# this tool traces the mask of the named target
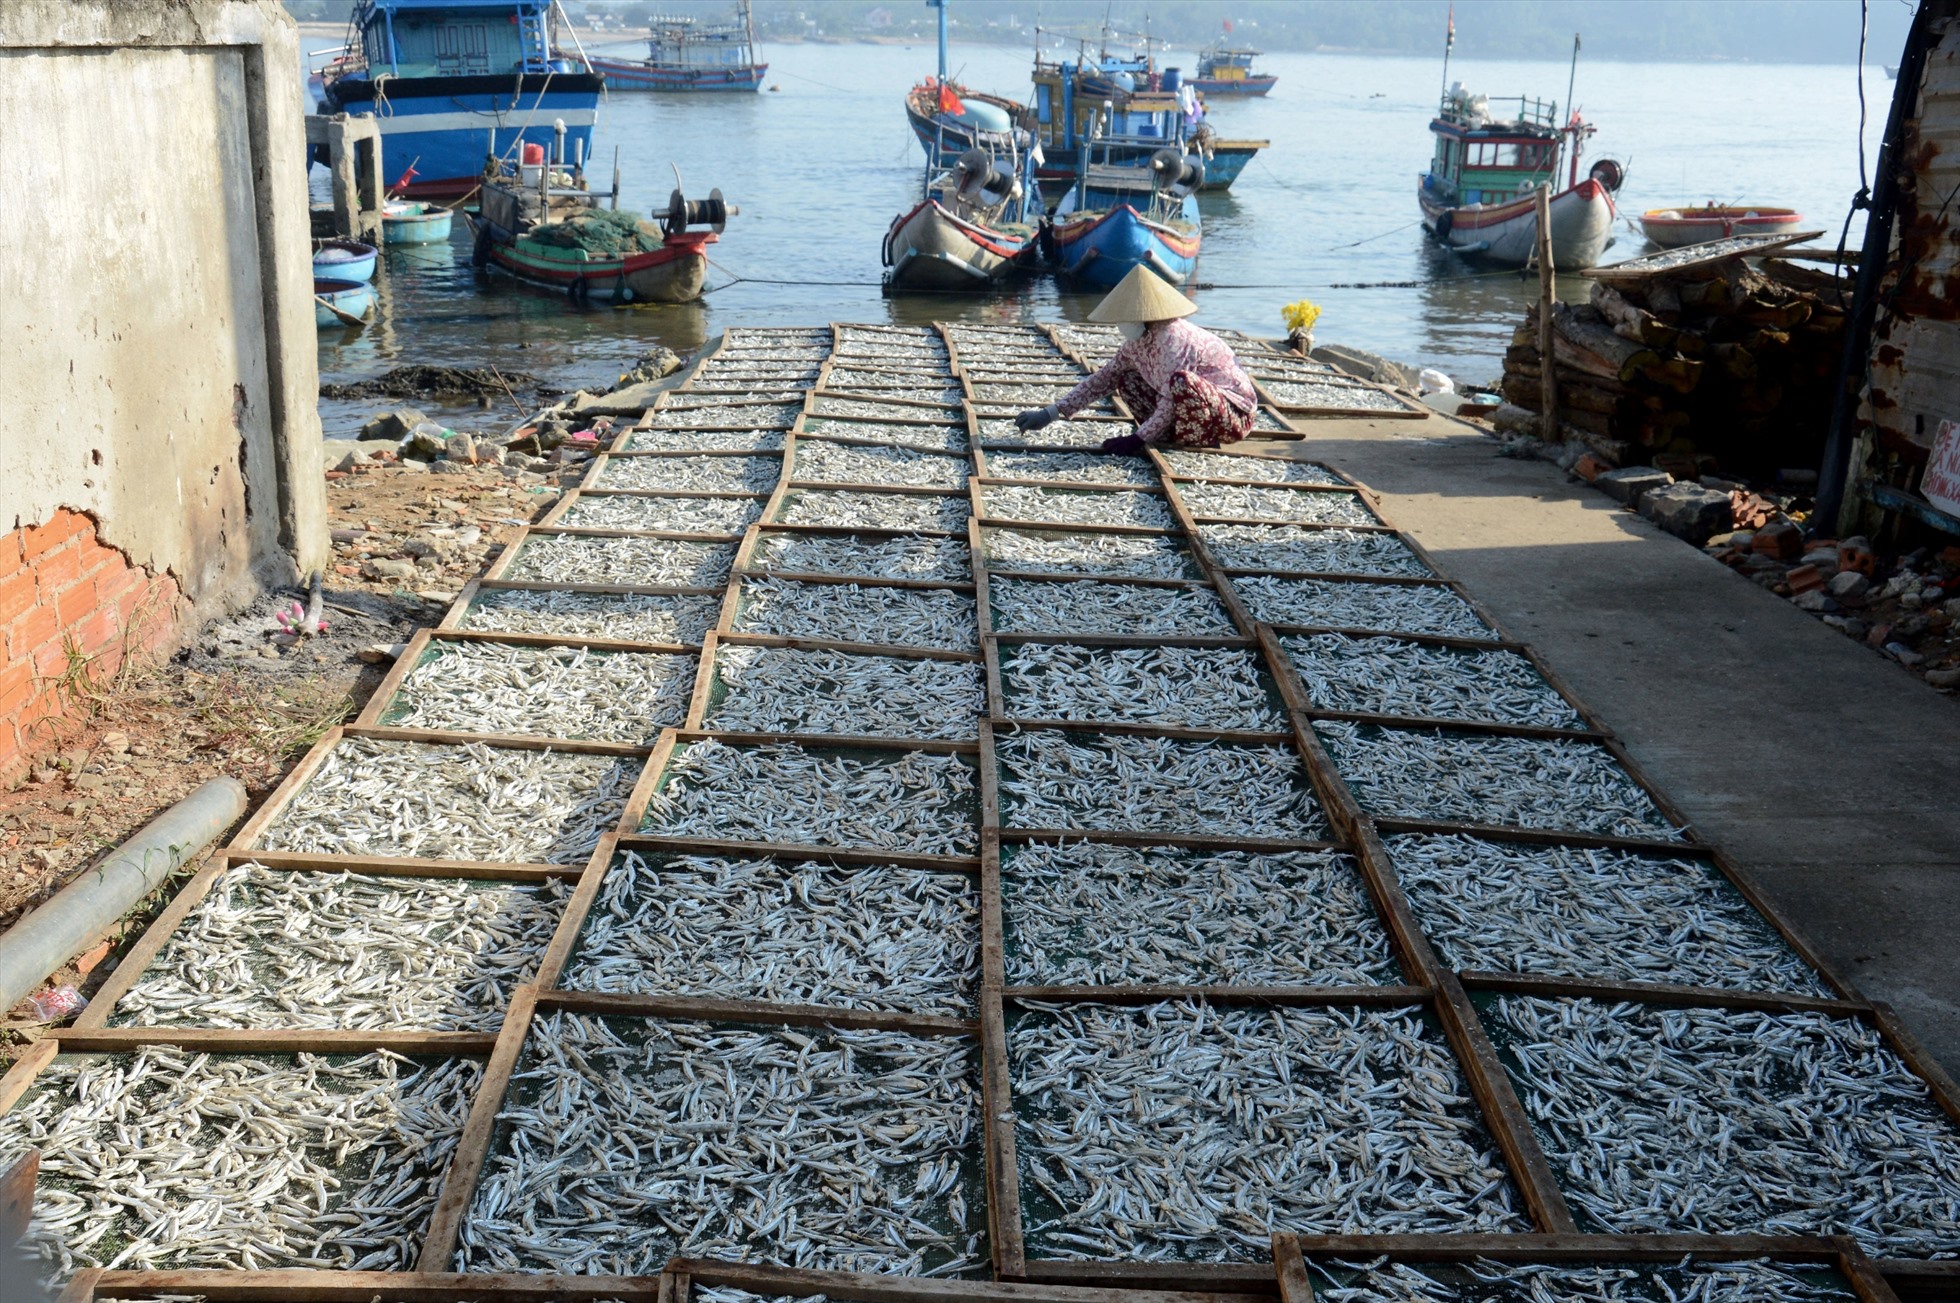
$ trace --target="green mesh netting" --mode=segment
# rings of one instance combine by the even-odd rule
[[[535,242],[554,247],[584,249],[588,254],[615,255],[624,252],[650,251],[661,247],[662,237],[658,228],[627,211],[594,209],[565,220],[535,228],[526,235]]]

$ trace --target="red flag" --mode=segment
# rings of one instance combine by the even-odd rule
[[[954,115],[963,115],[965,110],[962,102],[949,84],[941,83],[939,88],[938,105],[940,111]]]
[[[391,191],[400,191],[406,188],[417,174],[416,168],[411,164],[397,180],[389,187]]]
[[[1233,25],[1230,19],[1225,19],[1223,22],[1223,29],[1226,33],[1230,33],[1233,29]]]
[[[1453,49],[1455,34],[1452,3],[1448,9],[1446,49]]]

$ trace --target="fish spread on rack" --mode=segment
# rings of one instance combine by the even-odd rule
[[[478,593],[459,626],[467,630],[597,638],[661,644],[699,645],[718,619],[722,598],[711,594],[599,594],[542,590],[485,588]]]
[[[714,587],[727,582],[736,547],[732,544],[632,536],[623,537],[533,533],[525,535],[516,558],[501,578],[528,582],[656,587]]]
[[[1230,569],[1431,578],[1434,573],[1392,532],[1340,529],[1311,529],[1282,525],[1238,525],[1198,524],[1197,535],[1217,564]]]
[[[812,439],[798,439],[790,474],[793,481],[862,484],[883,484],[963,490],[970,474],[970,462],[965,455],[942,454],[904,448],[835,443]]]
[[[1164,535],[1153,535],[987,528],[982,531],[982,544],[989,567],[1009,571],[1174,579],[1201,578],[1191,554],[1178,539]]]
[[[989,587],[993,626],[998,632],[1026,634],[1076,634],[1166,637],[1231,637],[1240,634],[1216,593],[1207,587],[1101,582],[1093,580],[1049,581],[991,577]]]
[[[827,649],[778,648],[724,644],[717,649],[714,686],[703,727],[725,731],[925,738],[970,741],[978,737],[978,720],[987,710],[983,670],[978,662],[851,653]]]
[[[609,456],[589,479],[584,487],[629,490],[742,492],[765,493],[773,491],[781,475],[783,457],[776,455],[745,456],[645,454]]]
[[[776,519],[785,524],[814,525],[846,529],[863,528],[911,531],[934,530],[964,535],[969,512],[969,500],[964,494],[887,493],[846,490],[799,489],[786,494]]]
[[[1356,581],[1233,576],[1228,582],[1257,621],[1278,625],[1364,630],[1494,640],[1499,637],[1453,589],[1437,585],[1389,584]]]
[[[966,582],[972,578],[970,549],[965,539],[916,536],[887,537],[807,532],[770,532],[765,528],[752,555],[751,566],[760,571],[847,577]]]
[[[1382,523],[1357,492],[1341,489],[1241,485],[1191,480],[1173,481],[1174,490],[1193,517],[1227,517],[1267,521],[1349,525],[1373,525]]]
[[[763,576],[744,579],[733,627],[741,632],[793,637],[838,639],[841,633],[853,642],[964,651],[977,650],[978,634],[974,595],[962,590],[883,586],[855,583],[811,582]]]
[[[1051,642],[1028,642],[1001,648],[999,661],[1005,716],[1022,719],[1141,724],[1204,729],[1284,732],[1288,720],[1255,652],[1234,648],[1132,647],[1083,647]]]
[[[1310,703],[1320,709],[1577,729],[1588,727],[1578,712],[1546,682],[1528,658],[1514,651],[1443,646],[1393,638],[1325,634],[1282,637],[1282,644]]]
[[[567,528],[606,529],[737,535],[761,517],[767,497],[710,497],[601,493],[580,493],[554,523]]]
[[[697,655],[592,650],[581,647],[546,647],[474,641],[434,641],[419,664],[407,674],[381,718],[384,724],[400,727],[649,744],[660,729],[683,723],[698,666]]]

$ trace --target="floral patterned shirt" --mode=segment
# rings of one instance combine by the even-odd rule
[[[1257,396],[1250,379],[1238,365],[1228,345],[1211,334],[1181,318],[1148,328],[1138,340],[1126,342],[1111,360],[1068,392],[1056,405],[1064,418],[1117,391],[1122,374],[1131,372],[1159,397],[1155,409],[1146,415],[1134,413],[1141,419],[1136,434],[1148,443],[1164,442],[1174,426],[1169,380],[1177,371],[1189,371],[1213,384],[1226,399],[1249,415],[1257,409]]]

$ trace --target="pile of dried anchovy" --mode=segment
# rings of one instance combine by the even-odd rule
[[[1025,452],[1003,451],[987,454],[986,459],[987,473],[991,478],[1066,483],[1118,484],[1149,488],[1158,488],[1161,480],[1151,463],[1139,458],[1068,452]]]
[[[1281,731],[1287,721],[1254,653],[1243,649],[1162,647],[1095,648],[1056,643],[1022,643],[1002,650],[1000,667],[1006,714],[1014,718],[1147,724],[1224,730]]]
[[[516,1095],[500,1115],[505,1143],[491,1156],[461,1229],[458,1270],[650,1275],[677,1254],[809,1267],[919,1275],[961,1274],[985,1265],[979,1054],[967,1039],[828,1028],[717,1026],[694,1022],[555,1014],[535,1022],[515,1079]]]
[[[1513,972],[1828,996],[1836,994],[1707,862],[1585,847],[1496,842],[1464,836],[1390,836],[1385,843],[1423,931],[1454,969]]]
[[[1002,851],[1006,980],[1017,985],[1201,984],[1206,985],[1365,985],[1398,981],[1400,975],[1387,938],[1351,858],[1331,851],[1258,854],[1076,843],[1015,845]]]
[[[1666,1300],[1670,1303],[1854,1303],[1859,1297],[1833,1268],[1776,1263],[1765,1260],[1693,1261],[1585,1266],[1539,1264],[1513,1265],[1482,1259],[1459,1265],[1426,1262],[1418,1266],[1391,1261],[1322,1263],[1309,1258],[1314,1298],[1332,1303],[1643,1303],[1647,1300]]]
[[[777,860],[654,856],[626,852],[614,860],[567,969],[564,984],[571,989],[621,993],[700,995],[972,1017],[980,950],[978,892],[973,876],[885,865],[853,866]]]
[[[792,637],[844,639],[863,643],[969,651],[977,647],[978,633],[973,594],[958,590],[802,581],[756,576],[743,582],[735,625],[737,631]]]
[[[981,491],[984,514],[994,519],[1066,524],[1126,525],[1166,529],[1176,528],[1176,520],[1164,496],[1136,491],[1097,491],[989,484]]]
[[[723,497],[647,496],[636,494],[584,494],[580,494],[554,523],[567,528],[608,529],[737,535],[759,518],[766,503],[766,497],[736,498]]]
[[[1175,587],[1082,580],[1068,581],[1019,580],[992,577],[989,588],[994,629],[1006,633],[1126,635],[1131,636],[1236,636],[1239,632],[1213,590],[1208,587]]]
[[[1396,535],[1387,532],[1338,529],[1309,529],[1280,525],[1200,524],[1196,533],[1218,565],[1252,571],[1288,571],[1429,578],[1433,573]]]
[[[1354,581],[1260,577],[1234,577],[1230,584],[1257,621],[1279,625],[1360,629],[1496,640],[1499,635],[1479,618],[1474,609],[1450,588],[1432,585],[1385,584]]]
[[[674,491],[772,492],[783,469],[781,456],[702,456],[610,456],[585,487],[592,488]]]
[[[1179,1000],[1141,1008],[1083,1005],[1033,1008],[1007,1029],[1029,1251],[1048,1258],[1264,1261],[1275,1227],[1316,1234],[1525,1231],[1505,1169],[1480,1123],[1446,1043],[1414,1009],[1220,1008]]]
[[[1336,634],[1285,637],[1281,640],[1312,704],[1323,709],[1583,729],[1586,722],[1543,678],[1527,658],[1509,650],[1486,650],[1434,645],[1394,638],[1359,638]]]
[[[947,531],[964,536],[970,501],[963,495],[911,494],[802,489],[787,495],[778,518],[783,523],[852,528]]]
[[[636,536],[604,537],[534,533],[525,537],[515,561],[502,578],[518,581],[646,587],[717,587],[727,582],[735,550],[734,545]]]
[[[976,777],[970,757],[923,752],[821,750],[791,743],[736,747],[711,739],[679,748],[648,808],[641,831],[653,834],[913,853],[969,855],[977,853]]]
[[[786,429],[721,430],[643,429],[632,431],[626,445],[626,451],[779,451],[786,445]]]
[[[701,401],[682,403],[671,401],[655,414],[652,424],[655,428],[672,429],[727,428],[750,429],[756,428],[788,430],[802,409],[798,403],[718,403]]]
[[[969,445],[964,426],[913,424],[823,418],[811,416],[806,418],[803,429],[807,435],[944,452],[966,452]]]
[[[1826,1015],[1610,1004],[1581,999],[1504,997],[1485,1016],[1516,1065],[1509,1068],[1573,1211],[1612,1233],[1662,1232],[1849,1235],[1874,1257],[1960,1254],[1960,1132],[1875,1029],[1860,1021]]]
[[[407,879],[326,872],[282,871],[248,863],[230,867],[116,1007],[117,1024],[240,1028],[493,1029],[499,1025],[510,989],[531,979],[559,920],[564,892],[557,880],[535,885],[458,879]]]
[[[1261,379],[1260,385],[1283,410],[1349,411],[1353,410],[1402,412],[1407,410],[1405,405],[1386,392],[1367,385],[1332,382],[1320,383],[1306,380]]]
[[[1198,578],[1190,554],[1178,540],[1162,535],[1117,534],[1093,532],[1035,531],[991,528],[984,531],[984,547],[989,567],[1012,571],[1160,578]]]
[[[519,589],[484,589],[478,594],[461,624],[464,629],[611,639],[652,643],[699,645],[718,618],[722,597],[708,594],[618,595]]]
[[[1196,517],[1229,517],[1273,521],[1288,521],[1345,525],[1371,525],[1380,523],[1357,493],[1339,489],[1251,486],[1198,481],[1177,482],[1177,491],[1186,508]]]
[[[591,650],[574,646],[549,647],[468,641],[434,643],[422,661],[405,678],[383,717],[386,724],[406,727],[639,743],[649,743],[661,728],[680,724],[685,717],[698,663],[696,655]]]
[[[982,668],[977,662],[860,654],[829,650],[721,645],[714,670],[723,691],[712,697],[704,727],[725,731],[801,733],[973,740],[987,705]]]
[[[883,537],[799,532],[762,534],[752,556],[752,564],[763,571],[873,578],[966,582],[972,577],[969,545],[965,539],[916,536]]]
[[[41,1150],[40,1178],[27,1245],[59,1279],[91,1266],[131,1270],[312,1268],[402,1270],[411,1269],[440,1184],[483,1071],[480,1062],[455,1058],[422,1065],[384,1051],[331,1060],[306,1054],[215,1057],[158,1045],[120,1054],[57,1059],[39,1074],[25,1096],[0,1119],[0,1155],[8,1161],[30,1146]]]
[[[979,438],[983,449],[992,447],[1074,449],[1098,448],[1107,439],[1132,432],[1133,427],[1128,421],[1086,418],[1058,420],[1037,431],[1021,431],[1009,416],[1000,418],[984,417],[979,421]]]
[[[812,400],[812,415],[872,421],[931,421],[937,423],[957,423],[963,418],[963,409],[956,404],[946,405],[893,403],[889,399],[831,394],[818,392]]]
[[[1288,747],[1235,745],[1137,736],[1077,734],[1040,730],[999,735],[996,743],[1003,825],[1023,829],[1090,829],[1314,840],[1325,837],[1326,828],[1298,757]]]
[[[1605,747],[1589,742],[1458,733],[1437,729],[1388,729],[1342,721],[1321,720],[1313,725],[1359,804],[1374,816],[1508,825],[1514,827],[1569,830],[1627,837],[1678,838],[1680,834]]]
[[[791,474],[794,481],[896,485],[964,490],[971,468],[966,457],[892,446],[861,445],[802,439],[797,444]]]
[[[637,759],[491,747],[481,744],[446,746],[346,737],[267,827],[258,844],[268,850],[351,856],[390,856],[576,864],[588,858],[601,835],[615,827],[641,764]]]
[[[1230,453],[1185,449],[1164,449],[1161,454],[1168,460],[1174,475],[1231,480],[1256,480],[1278,483],[1341,485],[1347,482],[1342,476],[1322,464],[1278,457],[1235,455]]]

